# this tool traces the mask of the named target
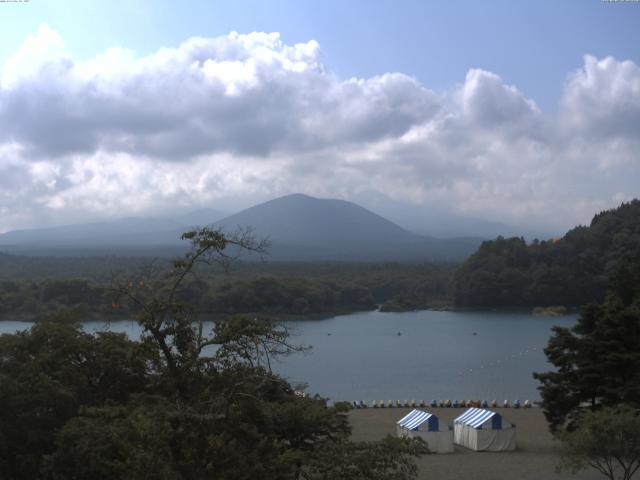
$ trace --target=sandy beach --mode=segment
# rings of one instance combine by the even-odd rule
[[[425,455],[417,461],[420,471],[418,479],[426,479],[451,480],[455,479],[476,480],[511,480],[515,479],[532,480],[552,479],[554,480],[567,479],[593,480],[605,477],[594,470],[580,472],[574,476],[568,472],[559,474],[554,471],[559,459],[555,442],[548,431],[547,424],[541,409],[509,409],[499,408],[495,410],[502,414],[505,419],[515,424],[517,428],[517,450],[513,452],[498,453],[486,452],[475,452],[455,445],[455,452],[451,454],[433,455]],[[410,411],[410,408],[375,409],[370,408],[350,411],[350,419],[353,429],[353,440],[379,440],[388,434],[395,435],[395,422]],[[465,409],[447,408],[427,408],[442,420],[449,424]]]

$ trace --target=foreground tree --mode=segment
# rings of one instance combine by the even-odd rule
[[[402,480],[415,477],[417,473],[417,467],[413,461],[407,461],[412,456],[417,456],[425,453],[425,445],[421,442],[414,441],[409,443],[401,439],[389,436],[380,442],[332,442],[319,451],[319,455],[308,466],[301,478],[311,480],[341,480],[345,479],[356,480]]]
[[[599,305],[591,305],[584,307],[576,325],[570,329],[554,327],[554,333],[545,352],[550,362],[557,368],[554,372],[535,373],[534,377],[541,382],[540,390],[546,417],[553,432],[567,423],[569,429],[574,421],[578,419],[585,408],[595,409],[624,403],[640,409],[640,319],[640,254],[636,253],[626,257],[620,262],[610,280],[609,290],[605,301]]]
[[[560,468],[575,473],[590,466],[597,470],[611,480],[630,480],[640,467],[640,411],[626,406],[606,407],[594,412],[589,411],[584,413],[576,423],[574,431],[562,431],[558,436],[562,443],[562,461]]]
[[[149,374],[148,365],[154,361],[154,354],[142,345],[128,340],[123,334],[99,333],[95,336],[84,333],[76,322],[66,322],[61,318],[51,318],[34,325],[30,331],[0,336],[0,478],[21,480],[37,478],[43,457],[53,452],[56,433],[71,419],[77,416],[82,407],[124,402],[133,394],[144,392]]]
[[[184,234],[193,247],[184,258],[176,260],[169,272],[157,271],[151,266],[139,276],[120,279],[114,283],[114,306],[126,301],[134,305],[142,332],[140,343],[117,337],[103,337],[116,345],[95,361],[98,374],[85,367],[98,349],[76,325],[44,324],[17,336],[4,336],[0,342],[0,415],[5,404],[21,415],[18,419],[7,418],[13,428],[0,430],[0,463],[2,478],[93,479],[286,479],[389,478],[400,480],[414,478],[416,471],[412,458],[427,451],[424,442],[393,439],[368,444],[351,442],[346,405],[326,406],[324,399],[297,396],[289,383],[271,371],[272,358],[301,350],[289,343],[286,328],[253,317],[237,316],[216,323],[212,332],[207,332],[189,301],[199,268],[214,263],[225,266],[241,250],[262,251],[264,247],[245,232],[230,236],[207,228]],[[61,340],[53,343],[58,360],[46,366],[40,354],[48,351],[50,330],[63,329]],[[28,396],[31,383],[43,382],[43,392],[20,407],[16,390]],[[13,366],[20,364],[26,375],[15,379]],[[113,390],[101,387],[107,380],[119,387]],[[33,444],[31,431],[37,432],[38,443]],[[82,368],[70,368],[79,362]],[[121,353],[126,360],[117,361]]]

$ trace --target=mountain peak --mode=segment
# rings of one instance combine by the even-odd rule
[[[269,253],[272,259],[304,261],[323,260],[401,260],[461,258],[471,253],[480,242],[476,240],[438,240],[408,231],[383,217],[350,201],[334,199],[321,199],[299,193],[293,193],[259,204],[212,224],[229,232],[241,228],[252,228],[257,238],[269,238],[271,242]],[[21,232],[10,232],[0,236],[0,250],[24,253],[35,251],[73,254],[84,249],[92,252],[141,251],[152,247],[176,249],[185,247],[179,239],[187,225],[207,225],[215,221],[216,212],[206,209],[170,218],[129,218],[89,225],[77,225],[62,227],[54,231],[36,230]]]
[[[320,199],[297,193],[277,198],[249,208],[220,221],[219,225],[227,229],[239,226],[252,226],[257,236],[266,236],[281,244],[294,245],[332,245],[336,247],[347,244],[352,245],[365,245],[414,241],[420,238],[417,234],[409,232],[388,220],[352,202],[333,199]]]
[[[285,195],[278,197],[272,200],[281,200],[285,199],[298,200],[321,200],[321,199],[302,193],[293,193]]]

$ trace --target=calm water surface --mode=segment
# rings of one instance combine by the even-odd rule
[[[419,311],[400,313],[366,312],[313,321],[287,321],[297,343],[313,346],[311,352],[292,355],[275,364],[274,368],[293,383],[306,382],[310,393],[317,392],[334,400],[459,399],[538,399],[537,384],[532,377],[532,371],[545,371],[550,368],[542,351],[548,340],[553,325],[570,326],[575,323],[576,316],[554,317],[537,317],[523,313]],[[84,322],[84,328],[90,332],[106,329],[126,333],[133,339],[141,334],[138,325],[130,320],[107,323],[101,322]],[[0,323],[0,333],[10,333],[30,327],[28,323],[6,321]]]

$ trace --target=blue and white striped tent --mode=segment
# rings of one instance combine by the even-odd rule
[[[478,451],[498,451],[515,450],[516,444],[516,435],[515,426],[504,420],[500,414],[496,412],[480,408],[470,408],[454,419],[454,442],[459,445]]]
[[[439,422],[437,417],[431,413],[424,411],[414,409],[407,415],[397,422],[398,425],[409,430],[418,430],[419,427],[426,422],[426,431],[438,431]]]
[[[408,414],[398,420],[396,428],[398,436],[412,438],[422,438],[427,444],[430,451],[434,453],[448,453],[453,452],[453,431],[446,425],[441,425],[437,416],[429,412],[415,409]]]
[[[472,428],[481,428],[489,420],[491,420],[491,429],[500,429],[502,425],[502,416],[496,412],[487,410],[480,408],[470,408],[454,420],[454,423],[461,423],[469,426]]]

